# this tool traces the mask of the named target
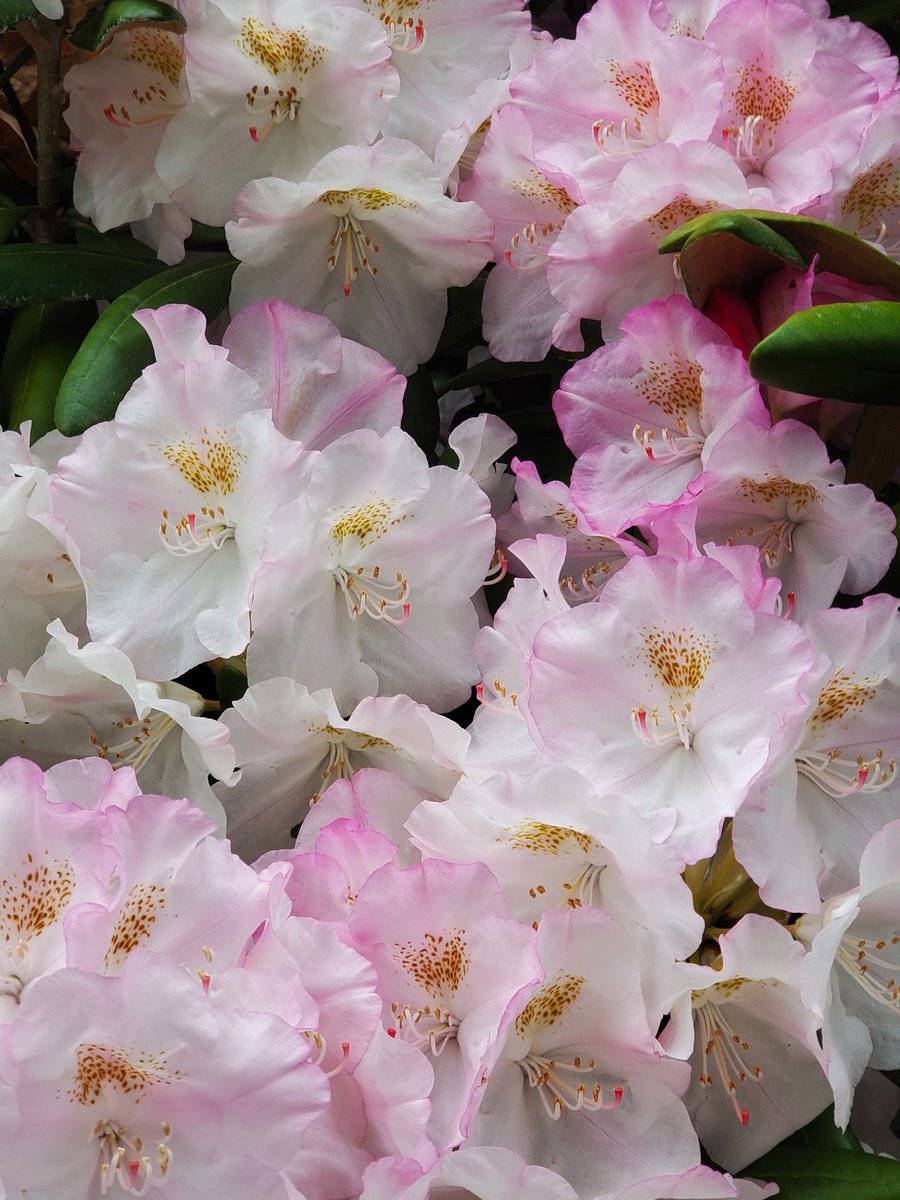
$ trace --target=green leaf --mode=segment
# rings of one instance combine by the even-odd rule
[[[7,30],[21,21],[33,21],[39,12],[29,0],[0,0],[0,32]]]
[[[817,270],[835,273],[871,287],[881,287],[900,298],[900,265],[869,243],[839,228],[807,217],[756,210],[738,210],[705,214],[691,220],[661,240],[660,253],[682,253],[681,266],[685,280],[701,271],[712,278],[708,288],[717,285],[729,287],[727,280],[715,278],[715,262],[719,262],[724,273],[731,270],[723,242],[703,247],[702,238],[728,234],[744,243],[756,253],[746,255],[749,263],[763,264],[762,252],[767,251],[790,262],[784,250],[786,243],[801,260],[794,265],[807,265],[818,255]],[[690,241],[692,248],[690,266],[686,267],[683,253]],[[760,225],[767,230],[765,237],[760,231]],[[707,256],[715,261],[707,264]]]
[[[92,225],[77,217],[74,221],[76,242],[80,248],[98,253],[131,258],[154,263],[158,273],[166,268],[158,260],[154,249],[137,241],[128,233],[114,231],[101,233]],[[0,220],[4,215],[0,211]]]
[[[900,1161],[848,1150],[798,1146],[784,1146],[777,1148],[740,1172],[747,1178],[777,1182],[780,1188],[779,1200],[896,1200],[900,1194]]]
[[[88,14],[69,35],[70,42],[80,49],[93,52],[100,50],[121,26],[153,24],[178,33],[183,32],[187,27],[185,19],[178,11],[159,0],[112,0],[109,4]]]
[[[562,373],[570,363],[562,364],[551,351],[550,355],[541,362],[505,362],[489,357],[447,380],[440,387],[437,393],[439,397],[449,392],[498,380]]]
[[[86,302],[78,305],[64,304],[33,305],[20,309],[14,318],[0,367],[0,393],[10,405],[9,426],[18,429],[26,419],[32,422],[31,441],[54,429],[54,408],[59,385],[72,359],[97,316],[96,304]]]
[[[130,257],[102,254],[68,245],[17,244],[0,247],[0,307],[15,308],[28,304],[81,300],[112,299],[159,270],[160,263]]]
[[[0,207],[0,243],[5,243],[22,220],[36,210],[34,205],[18,205],[10,204]]]
[[[751,374],[761,382],[807,395],[863,403],[890,405],[900,404],[900,302],[874,301],[855,304],[841,303],[817,306],[794,314],[755,347],[749,359]]]
[[[172,303],[191,304],[211,319],[227,307],[232,275],[238,263],[229,255],[218,255],[163,271],[121,296],[105,310],[73,360],[60,386],[55,412],[57,428],[69,435],[80,433],[95,423],[112,418],[120,401],[140,373],[154,359],[149,338],[132,316],[135,311],[144,308],[156,308]]]
[[[223,711],[233,705],[236,700],[241,699],[248,687],[248,682],[246,674],[228,661],[223,661],[216,672],[216,686],[217,696]]]

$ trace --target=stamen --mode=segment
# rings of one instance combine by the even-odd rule
[[[760,1081],[763,1076],[761,1068],[757,1065],[750,1067],[744,1061],[741,1052],[749,1050],[749,1043],[743,1040],[722,1017],[719,1005],[709,999],[704,999],[695,1009],[699,1023],[698,1036],[702,1037],[702,1067],[699,1079],[701,1086],[710,1087],[713,1083],[713,1077],[710,1073],[710,1058],[735,1114],[741,1125],[748,1126],[750,1118],[749,1109],[740,1107],[737,1097],[737,1085],[748,1080]]]
[[[874,940],[856,937],[850,932],[841,937],[835,960],[863,989],[874,1001],[896,1013],[900,1012],[900,963],[893,963],[880,955],[871,952],[892,948],[896,954],[900,945],[900,937],[896,932],[888,938]]]
[[[486,707],[512,715],[518,715],[518,693],[509,691],[498,677],[492,682],[491,687],[496,699],[485,699],[485,682],[478,683],[475,688],[476,697],[480,703]]]
[[[393,1002],[390,1007],[395,1020],[395,1025],[388,1029],[388,1033],[395,1038],[399,1033],[404,1040],[422,1050],[430,1053],[435,1057],[439,1057],[449,1041],[457,1036],[459,1021],[448,1009],[428,1006],[414,1010],[409,1004],[401,1005],[397,1002]]]
[[[343,590],[349,614],[354,621],[362,612],[377,620],[385,620],[392,624],[401,625],[409,618],[411,607],[408,598],[410,590],[409,581],[399,572],[395,572],[394,581],[382,580],[380,568],[376,565],[370,569],[360,567],[352,572],[342,567],[335,568],[332,573]]]
[[[740,126],[725,127],[721,130],[724,149],[730,153],[742,167],[754,167],[762,147],[764,130],[759,129],[764,119],[762,113],[745,117]],[[770,134],[766,132],[766,147],[769,151],[774,148],[774,140]]]
[[[360,266],[366,269],[373,278],[377,275],[378,269],[369,254],[378,254],[379,248],[365,232],[356,217],[351,214],[338,215],[338,228],[330,243],[332,251],[327,260],[328,271],[334,271],[342,252],[344,257],[344,280],[343,289],[345,297],[349,297],[352,283],[358,278]]]
[[[606,1111],[618,1108],[621,1104],[625,1088],[619,1084],[614,1087],[612,1100],[606,1102],[603,1097],[603,1087],[596,1079],[588,1083],[576,1083],[561,1076],[558,1072],[567,1072],[581,1075],[595,1073],[597,1064],[593,1058],[582,1059],[575,1055],[570,1062],[529,1054],[518,1062],[530,1086],[537,1088],[546,1113],[551,1120],[559,1120],[564,1109],[574,1112],[584,1109],[591,1111]]]
[[[502,550],[498,549],[493,556],[488,572],[483,582],[483,586],[490,586],[500,582],[506,575],[508,571],[509,561],[504,555]]]
[[[798,772],[811,780],[825,793],[835,798],[840,798],[864,792],[870,794],[878,792],[890,786],[896,778],[896,764],[892,757],[885,761],[883,748],[878,748],[873,758],[867,761],[859,754],[852,764],[842,760],[843,751],[839,748],[826,752],[809,751],[797,755],[795,760]]]
[[[664,746],[679,741],[685,749],[692,749],[693,734],[688,725],[691,709],[687,702],[681,712],[670,702],[669,714],[674,726],[673,730],[660,732],[660,712],[657,706],[648,711],[644,705],[632,709],[631,718],[632,729],[639,740],[648,746]]]
[[[562,229],[562,222],[547,222],[540,225],[532,221],[511,237],[509,246],[504,252],[504,258],[509,265],[517,269],[526,269],[538,263],[542,264],[546,261],[550,238]]]
[[[426,32],[422,18],[392,19],[387,13],[381,13],[381,19],[387,31],[390,48],[403,53],[412,54],[419,53],[424,48],[426,39]]]
[[[674,435],[670,429],[663,427],[660,432],[663,446],[653,443],[657,432],[652,429],[644,430],[640,424],[635,424],[632,433],[633,440],[646,454],[653,463],[668,463],[676,459],[688,459],[700,457],[705,440],[701,435],[690,433],[686,435]]]
[[[174,524],[169,521],[168,510],[163,510],[163,520],[160,525],[160,539],[167,550],[174,555],[182,557],[210,549],[219,550],[235,536],[235,525],[227,519],[223,505],[201,505],[199,513],[189,512]]]
[[[143,1142],[140,1136],[130,1134],[126,1128],[101,1119],[94,1127],[90,1138],[99,1140],[101,1153],[100,1172],[100,1188],[102,1196],[106,1196],[116,1183],[131,1197],[144,1197],[151,1187],[163,1186],[174,1156],[165,1141],[159,1143],[157,1149],[157,1166],[159,1174],[155,1175],[153,1163],[150,1156],[144,1152]],[[165,1140],[171,1136],[171,1126],[164,1120],[160,1125]]]
[[[96,733],[91,734],[90,743],[100,758],[106,759],[115,768],[128,765],[138,773],[167,737],[176,727],[174,720],[164,712],[156,711],[141,719],[128,717],[117,723],[117,728],[123,731],[123,740],[113,744],[101,740]]]

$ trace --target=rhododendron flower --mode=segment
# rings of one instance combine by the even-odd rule
[[[608,0],[587,12],[578,23],[575,40],[557,39],[511,86],[512,101],[523,112],[533,130],[538,158],[550,161],[577,180],[586,202],[606,202],[609,185],[627,162],[646,149],[661,142],[704,141],[714,132],[723,92],[722,64],[713,46],[698,39],[668,36],[657,24],[659,14],[648,0]]]
[[[429,1135],[439,1152],[462,1142],[483,1094],[483,1087],[502,1046],[502,1036],[525,992],[542,978],[531,927],[509,919],[498,883],[482,863],[451,864],[432,859],[402,871],[389,864],[372,874],[355,901],[349,930],[353,945],[375,965],[387,1031],[429,1052],[435,1074]]]
[[[543,359],[552,344],[574,352],[584,348],[579,323],[550,293],[547,281],[547,250],[580,200],[580,192],[570,178],[546,164],[539,168],[533,155],[531,131],[522,113],[513,105],[506,105],[493,116],[483,147],[475,162],[470,181],[460,184],[459,197],[479,204],[494,222],[493,250],[496,264],[488,276],[483,297],[484,334],[492,354],[502,360],[525,361]]]
[[[38,1193],[48,1200],[90,1200],[118,1184],[126,1194],[140,1195],[161,1184],[168,1199],[192,1198],[209,1190],[275,1200],[285,1194],[277,1172],[290,1163],[298,1137],[328,1102],[327,1080],[310,1060],[310,1044],[276,1016],[212,1005],[199,985],[174,963],[144,959],[114,978],[65,969],[38,983],[14,1020],[3,1028],[0,1050],[21,1113],[15,1140],[4,1155],[4,1179],[8,1187]]]
[[[801,619],[830,604],[838,590],[861,594],[874,586],[885,572],[896,549],[893,514],[863,484],[844,484],[844,467],[829,460],[827,449],[813,430],[789,418],[767,430],[743,420],[731,427],[710,452],[705,473],[689,486],[698,506],[697,531],[700,541],[747,542],[759,547],[766,572],[781,578],[784,592],[795,594],[797,616]]]
[[[385,135],[409,138],[432,157],[441,134],[461,123],[467,113],[469,99],[484,80],[505,75],[510,69],[510,50],[515,40],[529,31],[529,16],[522,11],[524,0],[351,0],[352,4],[378,19],[387,31],[392,63],[400,78],[399,93],[392,101],[384,128]]]
[[[734,422],[744,419],[768,429],[769,416],[741,353],[733,348],[727,336],[682,297],[673,296],[629,313],[621,324],[622,337],[574,366],[563,378],[552,403],[566,442],[579,459],[572,471],[573,498],[592,528],[611,533],[645,523],[654,510],[679,498],[690,481],[700,473],[713,445]]]
[[[440,1197],[456,1200],[577,1200],[577,1194],[562,1177],[544,1167],[526,1164],[519,1155],[500,1147],[463,1147],[453,1153],[442,1156],[430,1171],[423,1171],[419,1163],[398,1158],[382,1160],[367,1169],[364,1179],[365,1186],[359,1200],[436,1200]]]
[[[802,1003],[800,988],[804,950],[785,929],[769,918],[750,914],[718,939],[722,958],[718,968],[690,963],[677,964],[671,971],[673,986],[670,1022],[660,1036],[669,1053],[690,1057],[694,1074],[685,1099],[701,1141],[713,1159],[730,1172],[741,1169],[808,1122],[826,1107],[831,1091],[824,1071],[825,1059],[816,1034],[820,1019]]]
[[[350,777],[360,767],[381,767],[413,782],[425,792],[446,797],[462,773],[468,737],[457,725],[402,696],[362,699],[348,719],[343,719],[329,690],[310,693],[307,688],[283,677],[254,684],[223,716],[221,722],[229,731],[242,777],[237,784],[218,793],[228,815],[228,833],[235,850],[250,861],[269,849],[291,844],[290,830],[304,818],[309,803],[318,801],[320,794],[337,779]],[[279,713],[279,722],[272,724],[272,713]]]
[[[761,895],[769,905],[797,912],[816,912],[820,902],[857,884],[860,856],[869,838],[895,816],[900,788],[895,765],[900,758],[900,619],[897,600],[885,595],[866,598],[860,608],[827,610],[815,614],[806,625],[813,649],[822,655],[815,701],[811,704],[800,740],[786,760],[757,783],[735,819],[734,842],[738,858],[760,886]]]
[[[604,913],[584,907],[577,910],[550,910],[540,921],[538,947],[545,975],[511,1025],[501,1057],[492,1071],[470,1131],[469,1145],[515,1146],[528,1160],[560,1171],[583,1200],[593,1200],[598,1190],[620,1187],[659,1170],[682,1171],[698,1164],[699,1148],[686,1111],[678,1097],[687,1084],[687,1065],[663,1056],[649,1025],[641,992],[637,953],[631,937]]]
[[[695,216],[719,209],[772,207],[771,195],[763,190],[751,192],[742,173],[724,150],[704,142],[692,141],[677,145],[665,142],[649,148],[626,164],[612,184],[603,204],[584,204],[572,213],[549,251],[548,281],[552,294],[572,314],[602,321],[606,340],[612,340],[612,332],[630,309],[680,290],[670,257],[657,254],[661,238]]]
[[[307,450],[318,450],[353,429],[366,428],[382,433],[400,424],[405,380],[385,358],[368,348],[341,336],[331,321],[312,313],[302,312],[278,300],[249,305],[231,321],[222,338],[229,360],[255,380],[272,412],[274,427],[286,436],[302,442]]]
[[[492,516],[496,517],[508,510],[513,497],[515,481],[498,458],[516,443],[516,434],[504,421],[492,414],[481,414],[461,422],[448,434],[447,445],[458,460],[457,469],[471,477],[490,499]]]
[[[78,640],[56,620],[47,627],[50,638],[44,653],[25,674],[10,670],[8,681],[23,699],[22,723],[9,721],[0,724],[0,745],[11,746],[46,767],[68,758],[95,754],[109,761],[113,767],[132,766],[144,791],[189,798],[206,812],[224,830],[224,812],[209,788],[208,775],[228,781],[234,772],[234,755],[225,726],[204,716],[207,704],[199,694],[177,683],[138,680],[127,656],[113,646],[90,642],[79,649]]]
[[[239,219],[226,227],[230,249],[241,262],[234,276],[231,305],[236,312],[254,300],[277,297],[331,318],[344,335],[377,349],[408,375],[434,351],[446,314],[446,288],[468,284],[490,256],[491,222],[476,204],[449,201],[432,162],[413,143],[386,137],[371,147],[345,146],[321,158],[300,184],[281,179],[258,179],[243,190],[234,208]]]
[[[785,0],[735,0],[721,8],[706,30],[704,40],[718,50],[725,64],[725,98],[720,116],[725,146],[753,186],[769,186],[780,211],[796,211],[830,191],[834,167],[855,156],[879,95],[874,79],[858,67],[850,55],[820,52],[814,23],[799,5]]]
[[[78,554],[88,596],[88,624],[95,639],[109,642],[126,652],[143,678],[172,678],[208,657],[239,654],[249,639],[250,578],[258,565],[264,527],[270,514],[302,485],[312,456],[277,431],[254,380],[221,357],[227,352],[207,347],[210,357],[181,361],[167,357],[147,368],[120,405],[114,419],[87,430],[78,449],[62,460],[51,488],[56,514]]]
[[[217,3],[183,0],[180,6],[189,26],[184,38],[186,79],[191,101],[169,123],[156,161],[159,174],[180,205],[195,219],[221,226],[233,215],[234,200],[244,183],[266,176],[301,181],[320,158],[336,147],[355,141],[368,142],[378,134],[386,117],[388,101],[396,94],[397,76],[390,64],[386,31],[374,18],[345,6],[301,0],[221,0]]]
[[[617,792],[646,815],[673,807],[678,815],[669,842],[691,863],[713,851],[724,818],[735,814],[753,782],[792,739],[802,722],[809,699],[803,681],[816,659],[805,636],[798,627],[748,605],[740,585],[725,568],[705,557],[684,561],[660,556],[634,559],[608,583],[598,603],[584,605],[546,623],[536,634],[530,667],[527,718],[535,738],[548,757],[602,777],[604,789]]]
[[[860,859],[859,886],[827,903],[820,913],[801,917],[797,927],[798,936],[811,950],[804,967],[803,998],[823,1020],[823,1045],[827,1059],[827,1072],[835,1094],[835,1121],[844,1128],[849,1118],[853,1089],[866,1065],[883,1070],[894,1069],[900,1062],[898,1046],[898,989],[896,981],[900,965],[898,926],[900,891],[900,821],[891,821],[870,840]]]
[[[65,117],[80,148],[74,186],[74,202],[79,212],[90,218],[101,231],[154,216],[161,224],[158,252],[163,261],[172,264],[184,257],[183,241],[191,230],[190,218],[171,202],[170,192],[156,171],[156,158],[170,119],[184,106],[187,96],[182,77],[184,53],[182,37],[153,24],[121,29],[101,52],[86,62],[72,66],[63,77],[70,101]]]
[[[616,1192],[598,1196],[594,1200],[764,1200],[777,1194],[779,1189],[776,1183],[763,1184],[743,1178],[735,1179],[728,1174],[724,1175],[702,1164],[679,1175],[660,1176],[644,1180]]]
[[[822,207],[826,210],[821,215],[860,237],[870,240],[896,258],[900,252],[900,120],[900,94],[894,92],[878,106],[863,139],[858,158],[843,164],[835,171],[835,185]]]
[[[319,453],[302,494],[275,513],[269,523],[262,563],[254,583],[253,635],[247,657],[251,682],[287,674],[312,689],[330,685],[340,711],[348,711],[363,695],[403,693],[435,710],[448,711],[466,699],[477,674],[471,649],[478,618],[469,597],[478,589],[489,568],[494,549],[494,525],[488,514],[488,499],[469,477],[445,467],[428,468],[424,456],[409,436],[397,428],[380,437],[368,430],[348,434]]]

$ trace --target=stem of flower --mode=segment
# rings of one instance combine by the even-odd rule
[[[59,181],[61,160],[60,143],[60,126],[65,97],[61,82],[60,60],[62,43],[65,32],[65,22],[37,15],[32,22],[19,24],[18,30],[34,50],[37,62],[38,81],[37,88],[38,115],[37,130],[38,215],[32,227],[33,238],[40,243],[52,241],[56,224],[60,190]]]

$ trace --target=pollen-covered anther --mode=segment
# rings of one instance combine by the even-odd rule
[[[797,771],[811,780],[828,795],[839,798],[861,793],[874,793],[889,787],[896,779],[896,763],[892,757],[885,760],[883,748],[878,748],[872,759],[866,760],[860,754],[851,762],[843,760],[843,750],[835,748],[827,752],[808,751],[796,756]]]
[[[605,1093],[603,1085],[595,1078],[584,1082],[577,1082],[565,1075],[595,1075],[597,1066],[595,1058],[574,1056],[570,1061],[530,1054],[518,1062],[530,1086],[537,1089],[547,1115],[553,1120],[559,1120],[564,1110],[575,1112],[584,1109],[592,1111],[610,1110],[620,1107],[624,1094],[624,1086],[617,1085]]]
[[[667,709],[674,728],[664,731],[661,727],[660,709],[654,705],[649,711],[643,704],[631,710],[631,723],[633,731],[640,741],[649,746],[665,746],[679,741],[685,749],[690,749],[693,743],[693,733],[689,726],[691,707],[690,702],[686,702],[680,710],[670,703]]]
[[[550,236],[562,230],[563,221],[537,222],[533,220],[512,236],[510,244],[504,252],[504,258],[509,265],[515,268],[524,269],[538,261],[542,262],[546,260]]]
[[[851,931],[842,936],[835,959],[855,980],[873,1000],[897,1014],[900,1010],[900,935],[895,929],[891,934],[880,937],[863,938]],[[893,963],[886,957],[885,953],[893,953],[897,958]]]
[[[403,624],[408,619],[411,609],[409,600],[410,584],[401,572],[385,573],[377,565],[370,568],[359,567],[354,570],[348,570],[343,567],[334,568],[333,573],[344,594],[349,614],[354,620],[364,613],[376,620],[385,620],[392,624]]]
[[[404,18],[392,12],[382,12],[380,19],[384,25],[387,32],[390,49],[410,54],[420,52],[424,47],[426,39],[426,32],[423,19],[419,16],[415,17],[411,16]]]
[[[499,678],[495,678],[490,686],[494,694],[494,699],[486,698],[486,686],[484,682],[477,684],[475,688],[476,697],[480,704],[486,707],[509,714],[516,715],[518,708],[518,693],[507,688]]]
[[[150,712],[144,719],[126,718],[116,724],[122,735],[121,740],[113,742],[101,740],[95,732],[90,737],[90,744],[99,757],[107,760],[113,767],[130,766],[136,771],[140,770],[168,736],[176,727],[174,720],[163,711]]]

